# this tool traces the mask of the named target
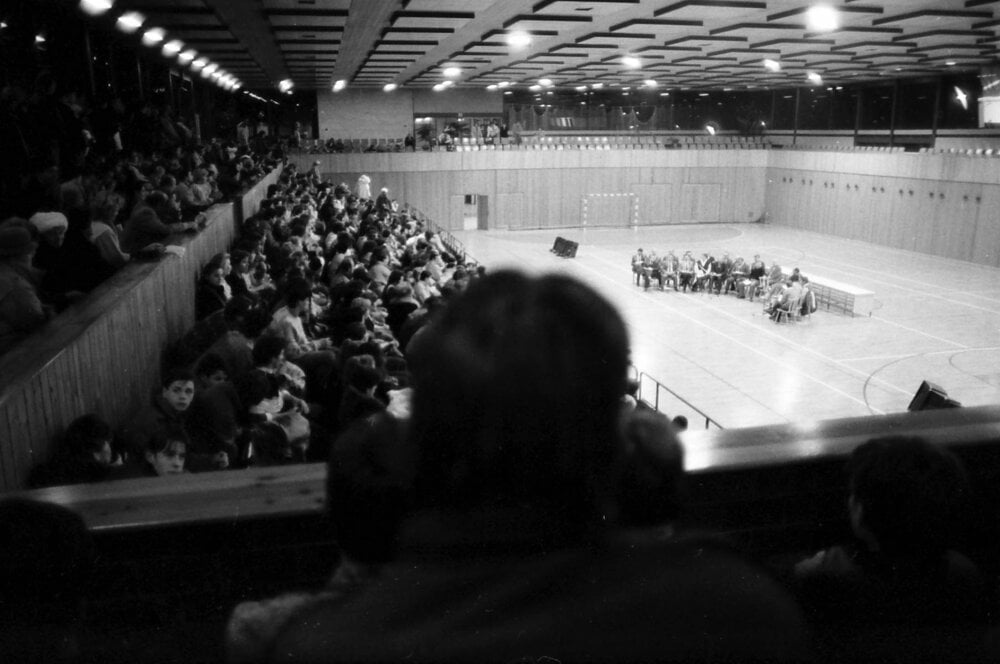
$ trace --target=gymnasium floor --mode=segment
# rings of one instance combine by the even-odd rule
[[[491,268],[515,267],[531,272],[559,271],[581,278],[616,304],[631,330],[633,362],[639,370],[661,382],[726,429],[796,421],[806,425],[817,420],[904,411],[922,379],[938,384],[965,407],[1000,403],[1000,270],[777,226],[760,224],[714,224],[623,229],[575,229],[532,231],[460,231],[453,234],[465,244],[469,257]],[[762,305],[735,298],[650,289],[647,293],[632,280],[630,259],[637,247],[665,251],[741,255],[749,261],[756,252],[769,264],[775,259],[787,271],[798,266],[802,272],[858,286],[875,292],[875,308],[870,318],[819,311],[800,323],[777,325],[762,313]],[[693,429],[706,425],[704,418],[661,391],[661,411],[687,415]],[[560,259],[549,251],[557,233],[580,244],[576,259]],[[656,387],[646,380],[642,395],[651,401]]]

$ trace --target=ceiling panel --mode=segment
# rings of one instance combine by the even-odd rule
[[[168,34],[221,63],[240,63],[247,76],[271,82],[291,77],[302,87],[327,86],[337,77],[372,86],[395,74],[410,85],[433,85],[441,80],[440,64],[453,61],[464,69],[458,87],[518,76],[525,79],[547,76],[567,85],[582,77],[599,78],[609,83],[640,80],[651,75],[692,78],[697,86],[801,86],[805,70],[875,80],[898,68],[904,73],[947,71],[996,63],[1000,34],[1000,0],[829,0],[840,12],[840,28],[828,33],[812,32],[806,25],[806,12],[813,0],[118,0],[114,11],[139,10]],[[628,52],[642,57],[642,70],[625,70],[618,60]],[[527,31],[531,43],[517,48],[507,45],[507,36],[514,31]],[[777,74],[764,71],[760,63],[765,57],[780,60],[784,66]]]

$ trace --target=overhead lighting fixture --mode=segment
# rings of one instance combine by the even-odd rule
[[[237,81],[233,84],[232,88],[237,91],[242,88],[242,83],[238,81]]]
[[[461,68],[453,66],[449,66],[444,69],[442,73],[447,78],[458,78],[461,74]]]
[[[446,81],[441,82],[441,85],[446,88],[450,87],[454,85],[453,81],[448,80]]]
[[[531,44],[532,39],[530,34],[523,31],[516,31],[506,34],[506,42],[509,47],[517,49],[524,48]]]
[[[383,91],[386,92],[391,92],[397,89],[398,85],[395,83],[389,83],[383,86]]]
[[[656,81],[652,79],[647,79],[643,82],[645,86],[651,88],[656,88],[658,85],[657,81]]]
[[[713,136],[716,135],[716,128],[711,124],[707,124],[704,128],[708,134]]]
[[[945,64],[947,66],[954,66],[958,63],[955,61],[946,61]]]
[[[781,70],[781,65],[778,61],[771,59],[764,59],[763,64],[766,69],[773,72],[777,72]]]
[[[209,63],[202,68],[202,73],[207,76],[212,74],[218,69],[218,65],[215,63]]]
[[[219,71],[215,71],[210,73],[211,78],[212,78],[216,80],[220,80],[223,74]]]
[[[283,93],[287,92],[293,88],[294,84],[291,79],[285,79],[280,81],[278,85],[279,91]]]
[[[121,31],[127,34],[131,34],[139,30],[146,20],[145,16],[135,11],[122,14],[116,21],[116,27]]]
[[[512,91],[508,90],[503,92],[504,95],[512,95]]]
[[[495,91],[499,88],[497,84],[491,84],[485,87],[489,91]]]
[[[186,65],[192,62],[197,55],[197,51],[190,49],[180,53],[178,56],[178,62],[183,65]]]
[[[553,83],[552,79],[548,78],[542,78],[538,80],[538,84],[544,87],[550,87],[554,84]]]
[[[806,25],[808,30],[814,32],[830,32],[839,29],[839,15],[836,9],[828,5],[820,5],[811,6],[805,13]]]
[[[585,85],[579,85],[581,86],[576,86],[574,89],[579,92],[582,92],[587,90],[589,88]]]
[[[176,40],[171,40],[164,44],[162,50],[163,56],[171,57],[178,54],[182,50],[184,46],[183,42]]]
[[[45,43],[46,43],[46,39],[44,35],[41,33],[39,33],[35,35],[34,41],[36,45],[41,45]]]
[[[542,86],[538,84],[534,84],[534,85],[529,86],[529,90],[535,92],[542,90]]]
[[[344,79],[338,79],[334,84],[332,88],[332,92],[339,92],[345,88],[348,82]]]
[[[150,28],[144,32],[142,39],[142,43],[147,46],[154,46],[163,41],[166,35],[164,30],[160,28]]]
[[[508,81],[502,81],[497,84],[498,88],[502,89],[510,86],[510,82]]]
[[[635,69],[641,68],[641,60],[637,57],[629,55],[621,57],[621,62],[624,66],[628,68]]]
[[[432,88],[435,92],[439,92],[445,90],[446,86],[441,83],[437,83],[439,84],[435,84]]]
[[[821,75],[816,72],[807,72],[807,78],[812,84],[817,85],[821,85],[823,81]]]
[[[208,63],[207,59],[203,57],[194,60],[191,64],[191,69],[196,71],[200,70],[205,67]]]
[[[115,0],[80,0],[80,8],[86,13],[92,16],[98,16],[103,14],[112,8]]]
[[[604,83],[599,82],[591,85],[592,89],[600,89],[604,87]]]

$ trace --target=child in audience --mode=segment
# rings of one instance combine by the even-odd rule
[[[188,438],[182,429],[169,428],[165,431],[159,432],[149,439],[143,456],[146,466],[146,475],[162,477],[184,474],[188,443]]]
[[[838,661],[959,662],[980,661],[986,614],[983,581],[975,565],[951,547],[958,534],[967,484],[964,470],[955,455],[917,438],[892,437],[869,441],[855,449],[849,463],[849,518],[855,540],[848,545],[829,548],[795,566],[801,601],[815,624],[822,655]]]
[[[123,436],[126,451],[135,459],[143,459],[151,440],[158,435],[162,435],[170,428],[183,430],[187,411],[193,399],[195,391],[195,378],[192,371],[185,369],[173,369],[164,373],[161,383],[161,391],[154,399],[152,404],[141,410],[137,416],[124,427]]]
[[[88,414],[75,419],[67,428],[54,458],[49,462],[32,470],[28,485],[34,487],[51,486],[103,481],[115,478],[115,470],[121,468],[123,460],[112,447],[113,436],[111,426],[95,414]]]

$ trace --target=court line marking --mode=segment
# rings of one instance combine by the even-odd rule
[[[709,325],[657,299],[653,298],[646,292],[636,293],[630,289],[628,290],[634,294],[667,309],[698,326],[709,330],[713,333],[768,360],[777,364],[850,400],[861,405],[878,414],[885,414],[885,412],[848,393],[780,360],[768,355],[736,338],[730,336],[713,328]],[[618,280],[612,279],[603,273],[580,262],[581,268],[598,275],[604,280],[614,284],[620,290],[625,290]],[[806,349],[807,352],[835,364],[839,364],[837,361],[827,358],[820,353]],[[613,265],[620,268],[617,264],[590,254],[597,260],[609,265]],[[862,373],[850,367],[841,367],[848,373],[856,375]],[[782,340],[786,339],[766,330],[761,330],[773,338]],[[725,314],[735,320],[740,320],[727,312],[712,308],[715,311]],[[888,386],[906,394],[910,392],[889,384]],[[806,348],[793,342],[789,345]]]
[[[881,360],[888,360],[903,359],[909,357],[923,357],[937,355],[951,354],[971,352],[979,352],[1000,351],[1000,346],[990,346],[986,347],[971,347],[961,350],[952,349],[913,354],[873,356],[842,359],[843,362],[851,362]]]

